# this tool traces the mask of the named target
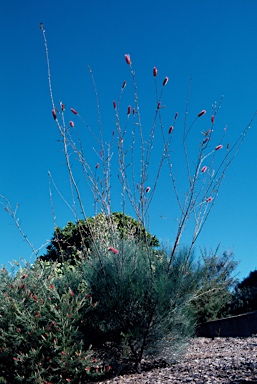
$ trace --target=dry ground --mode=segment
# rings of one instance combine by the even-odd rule
[[[250,337],[248,338],[215,338],[214,340],[205,338],[196,338],[191,340],[186,355],[180,362],[173,366],[166,368],[156,368],[140,374],[130,374],[116,377],[102,382],[105,384],[130,384],[134,383],[145,384],[174,383],[172,384],[183,383],[201,383],[234,384],[253,383],[257,384],[257,337]]]

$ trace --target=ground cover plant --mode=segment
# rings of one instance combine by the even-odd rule
[[[5,268],[1,270],[0,329],[0,363],[3,382],[28,382],[51,383],[67,382],[80,383],[102,374],[121,372],[126,365],[140,373],[142,360],[163,358],[168,362],[174,362],[187,345],[188,338],[192,336],[198,322],[215,318],[220,309],[216,299],[218,294],[226,301],[234,281],[232,276],[235,266],[232,253],[225,253],[219,258],[215,252],[203,253],[201,263],[194,259],[195,243],[215,203],[225,173],[237,154],[255,116],[251,120],[233,144],[229,145],[226,140],[226,131],[214,129],[221,102],[214,103],[210,114],[204,109],[196,112],[189,123],[189,95],[186,102],[186,111],[182,126],[181,146],[184,156],[184,164],[173,164],[173,140],[179,120],[178,112],[174,112],[172,122],[163,101],[169,78],[159,80],[156,66],[151,74],[156,99],[151,127],[144,127],[135,72],[130,55],[125,53],[124,64],[130,75],[131,96],[126,94],[127,82],[121,81],[118,98],[113,101],[114,125],[112,132],[104,132],[98,97],[98,91],[92,70],[89,68],[96,100],[97,128],[91,128],[75,106],[67,106],[62,102],[56,103],[53,91],[48,48],[44,26],[40,24],[45,46],[52,117],[59,134],[70,183],[71,200],[67,200],[49,171],[49,190],[55,227],[54,234],[45,254],[40,256],[22,230],[17,214],[6,197],[1,195],[1,203],[14,220],[17,226],[37,257],[34,265],[25,265],[12,275]],[[179,213],[176,230],[171,246],[165,249],[149,231],[150,208],[157,191],[162,171],[165,170]],[[62,229],[57,226],[54,210],[53,190],[57,193],[69,208],[73,219]],[[95,140],[95,148],[84,150],[80,130],[82,126]],[[184,169],[188,187],[181,193],[176,178],[176,169]],[[192,234],[188,247],[181,247],[181,239],[187,225]],[[114,211],[114,196],[121,196],[119,203],[120,212]],[[208,116],[207,128],[197,130],[198,124]],[[85,210],[91,201],[94,209],[93,217]],[[78,173],[85,183],[78,184]],[[154,151],[157,146],[158,162]],[[158,131],[158,142],[155,146]]]

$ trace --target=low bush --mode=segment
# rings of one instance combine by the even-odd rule
[[[0,366],[2,381],[14,384],[22,382],[31,383],[61,383],[66,382],[78,383],[81,379],[85,380],[89,377],[99,375],[105,368],[95,363],[93,352],[89,348],[85,349],[82,335],[78,330],[82,317],[92,306],[92,302],[87,296],[87,289],[84,278],[80,271],[62,266],[67,269],[61,273],[57,273],[55,264],[38,263],[21,269],[13,276],[4,267],[0,273],[0,284],[2,294],[0,298]]]

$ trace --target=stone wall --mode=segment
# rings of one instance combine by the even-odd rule
[[[197,336],[200,337],[248,337],[257,334],[257,311],[256,311],[245,314],[231,317],[208,322],[200,325],[197,330]]]

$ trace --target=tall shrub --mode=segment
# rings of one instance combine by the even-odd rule
[[[180,253],[174,261],[173,267],[168,273],[168,256],[164,253],[160,256],[156,255],[153,249],[149,248],[143,243],[139,244],[132,240],[125,240],[117,239],[113,248],[107,249],[98,244],[96,248],[92,250],[93,256],[91,264],[84,263],[85,271],[93,300],[96,304],[95,310],[88,313],[86,318],[85,335],[87,343],[99,348],[107,354],[109,359],[113,359],[112,366],[128,362],[133,363],[136,370],[140,372],[140,365],[143,358],[161,358],[174,362],[194,331],[194,317],[189,315],[190,300],[195,293],[196,284],[194,275],[184,271],[186,254]]]
[[[237,154],[248,132],[256,113],[233,144],[227,143],[226,130],[216,129],[216,120],[221,103],[213,103],[210,113],[203,109],[191,115],[188,110],[190,91],[187,98],[185,116],[181,124],[177,112],[164,108],[163,99],[169,84],[169,77],[159,80],[157,67],[153,67],[153,87],[156,97],[151,126],[144,128],[141,114],[136,76],[130,55],[125,53],[125,61],[133,90],[129,103],[123,101],[126,94],[126,81],[121,81],[118,97],[114,97],[113,106],[115,125],[108,138],[103,129],[97,89],[92,70],[89,68],[96,100],[98,128],[89,126],[82,112],[76,110],[76,106],[65,106],[62,102],[57,105],[52,86],[48,47],[44,27],[41,22],[40,27],[42,32],[45,46],[52,116],[59,134],[71,187],[71,203],[63,196],[49,171],[49,187],[55,228],[57,227],[54,209],[52,189],[56,190],[70,210],[76,223],[89,220],[85,207],[90,199],[85,191],[89,192],[96,217],[100,214],[105,224],[103,231],[94,232],[94,223],[89,224],[91,258],[86,260],[82,254],[81,267],[84,272],[80,275],[81,269],[68,271],[69,265],[61,262],[56,271],[54,283],[46,278],[37,283],[34,275],[26,272],[23,280],[34,282],[28,289],[18,276],[14,282],[5,283],[2,310],[1,336],[4,343],[3,352],[4,370],[15,380],[23,380],[22,375],[30,380],[41,380],[44,374],[51,375],[51,380],[57,382],[75,370],[74,380],[79,379],[80,369],[76,371],[77,365],[88,360],[90,343],[100,350],[107,346],[118,353],[113,362],[123,361],[127,357],[139,371],[142,357],[158,356],[159,351],[167,349],[172,360],[192,331],[192,303],[206,282],[198,283],[191,261],[195,243],[215,203],[225,173]],[[143,228],[148,229],[150,206],[156,192],[164,164],[167,168],[179,212],[175,232],[170,229],[172,240],[171,249],[168,254],[163,251],[155,253],[146,235],[144,241],[138,241],[117,235],[114,221],[110,220],[113,214],[113,168],[120,185],[120,202],[123,218],[129,212]],[[79,133],[81,126],[95,139],[96,146],[92,149],[98,160],[92,164],[89,147],[85,152]],[[70,255],[81,256],[76,243],[67,245],[65,252],[58,237],[67,234],[57,231],[56,245],[61,259]],[[177,131],[182,132],[181,150],[184,155],[184,168],[173,159],[173,138]],[[37,252],[22,230],[16,211],[4,196],[0,195],[1,203],[14,220],[18,228],[37,256]],[[192,234],[186,252],[181,250],[181,239],[187,226]],[[78,184],[78,168],[73,166],[72,158],[77,160],[85,182],[83,193]],[[181,193],[176,180],[176,166],[180,175],[184,170],[185,190]],[[158,162],[153,154],[157,133],[161,140]],[[45,356],[52,356],[55,347],[51,348],[56,337],[58,342],[57,354],[48,363]],[[83,286],[83,291],[71,285],[73,275]],[[73,340],[77,337],[86,347],[77,351]],[[12,333],[19,332],[18,320],[27,331],[18,337]],[[208,116],[206,129],[202,130],[197,124]],[[87,365],[83,372],[95,373],[97,369]],[[45,328],[55,326],[51,321],[60,324],[53,331]],[[9,354],[7,344],[8,337],[12,340]],[[38,337],[31,342],[33,328]],[[39,340],[37,352],[31,345]],[[30,353],[32,365],[28,361],[26,353]],[[13,353],[18,350],[18,354],[12,362]],[[58,337],[54,333],[62,330]],[[70,357],[68,363],[64,356]],[[78,289],[77,296],[72,294]],[[85,289],[89,291],[85,298]],[[40,295],[40,300],[33,298]],[[182,129],[177,130],[178,123]],[[73,368],[69,371],[70,363]]]

